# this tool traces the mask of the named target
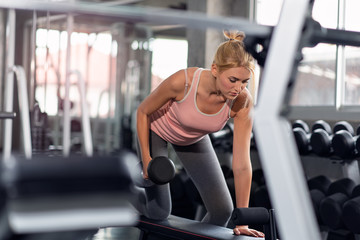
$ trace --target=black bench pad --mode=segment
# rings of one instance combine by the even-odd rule
[[[217,226],[183,218],[171,215],[167,220],[155,220],[149,219],[143,216],[140,217],[137,227],[145,232],[151,232],[151,233],[164,236],[164,239],[173,239],[196,240],[202,239],[217,240],[260,240],[264,238],[258,238],[241,235],[242,236],[235,236],[232,229]]]

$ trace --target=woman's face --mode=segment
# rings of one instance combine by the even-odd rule
[[[215,75],[217,79],[217,87],[226,98],[230,99],[234,99],[244,90],[248,83],[250,79],[251,75],[250,70],[244,67],[237,67],[235,68],[231,68],[224,71],[220,73],[219,72],[215,70]]]

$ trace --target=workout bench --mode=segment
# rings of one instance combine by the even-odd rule
[[[206,239],[211,240],[246,240],[263,239],[265,238],[258,238],[242,235],[238,236],[234,235],[232,229],[199,222],[194,220],[191,220],[171,215],[167,220],[155,220],[149,219],[143,216],[140,217],[137,227],[141,230],[139,240],[181,240],[202,240]],[[265,239],[268,239],[274,240],[272,234],[264,232],[267,235]]]

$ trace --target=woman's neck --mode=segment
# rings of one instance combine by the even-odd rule
[[[207,92],[209,96],[213,96],[220,97],[225,100],[224,96],[220,90],[217,86],[217,81],[218,81],[215,76],[213,76],[210,70],[206,70],[204,75],[203,76],[202,80],[203,84],[202,85],[205,91]]]

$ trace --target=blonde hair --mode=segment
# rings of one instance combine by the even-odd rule
[[[222,72],[228,69],[238,67],[244,67],[250,70],[251,74],[254,75],[255,67],[254,59],[251,54],[246,51],[243,41],[245,37],[245,33],[240,31],[233,31],[225,30],[223,33],[227,41],[220,44],[214,56],[213,63],[216,64],[219,72]]]

